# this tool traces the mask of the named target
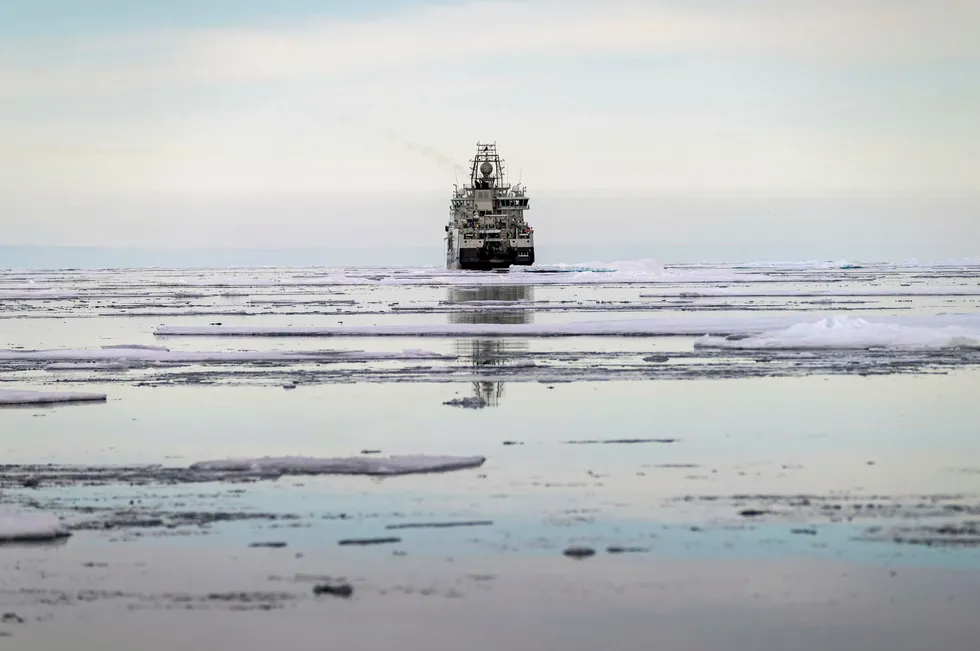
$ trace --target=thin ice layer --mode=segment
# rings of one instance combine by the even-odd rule
[[[342,336],[420,336],[443,337],[484,336],[562,337],[575,336],[658,336],[681,335],[685,336],[747,334],[752,335],[790,327],[802,322],[803,316],[790,314],[779,316],[757,317],[659,317],[623,320],[581,321],[561,323],[499,324],[409,324],[309,327],[292,327],[160,326],[154,333],[159,336],[246,336],[319,337]],[[956,326],[980,328],[980,314],[933,316],[876,316],[874,322],[929,328]],[[836,318],[829,314],[826,318]]]
[[[200,471],[238,472],[265,474],[309,474],[381,475],[386,476],[451,471],[479,467],[486,461],[482,456],[465,457],[420,455],[416,456],[395,456],[384,458],[371,457],[323,458],[297,456],[250,458],[232,458],[198,462],[191,465],[189,469]]]
[[[0,505],[0,543],[37,541],[52,540],[69,536],[70,532],[63,526],[54,514],[37,511],[29,511],[10,506]]]
[[[536,265],[532,267],[513,267],[502,273],[493,271],[481,272],[454,273],[441,266],[368,268],[314,268],[300,271],[293,269],[271,269],[255,274],[233,273],[203,273],[201,278],[180,278],[168,279],[168,287],[184,289],[266,287],[296,288],[303,287],[413,285],[563,285],[673,283],[730,281],[738,278],[739,274],[727,269],[666,267],[654,260],[643,259],[632,261],[597,262],[573,264]]]
[[[21,405],[46,404],[91,401],[106,401],[106,394],[102,393],[56,392],[27,391],[0,389],[0,405]]]
[[[122,362],[62,362],[45,365],[44,369],[50,371],[73,371],[77,370],[90,371],[125,371],[130,369],[129,364]]]
[[[81,294],[77,292],[69,291],[62,291],[49,289],[35,290],[16,290],[0,289],[0,300],[67,300],[79,298]]]
[[[795,349],[816,348],[839,349],[863,349],[876,347],[922,349],[953,348],[980,348],[980,327],[968,327],[952,325],[941,327],[926,327],[876,322],[850,317],[835,317],[812,322],[799,323],[784,329],[765,332],[757,335],[737,339],[706,336],[694,343],[696,347],[743,349]]]
[[[697,289],[668,289],[660,291],[640,294],[639,298],[705,298],[738,297],[752,298],[783,297],[803,298],[808,297],[876,297],[899,296],[934,296],[938,297],[953,296],[980,296],[980,286],[926,286],[891,288],[870,288],[810,289],[766,288],[758,286]]]
[[[424,360],[455,359],[455,356],[410,348],[399,352],[370,352],[355,350],[286,351],[173,351],[166,348],[136,345],[128,346],[115,345],[94,349],[14,350],[0,350],[0,360],[27,360],[61,362],[114,362],[122,364],[128,362],[197,363],[216,362],[258,362],[273,361],[296,362],[351,362],[397,360]],[[47,367],[52,370],[67,370],[71,368],[90,368],[86,366],[52,366]]]

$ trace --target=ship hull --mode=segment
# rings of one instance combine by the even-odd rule
[[[470,270],[483,270],[504,269],[514,266],[526,266],[534,264],[534,247],[528,247],[510,248],[504,251],[492,250],[485,248],[464,248],[459,250],[458,258],[455,265],[450,264],[451,268]]]

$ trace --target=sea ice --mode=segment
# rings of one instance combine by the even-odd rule
[[[639,298],[704,298],[737,297],[751,298],[782,297],[802,298],[807,297],[874,297],[899,296],[980,296],[980,287],[952,286],[920,286],[918,287],[889,288],[841,289],[797,289],[775,288],[746,288],[738,287],[734,288],[686,289],[672,289],[640,294]]]
[[[357,350],[280,351],[175,351],[164,347],[137,345],[116,345],[93,349],[15,350],[0,350],[0,361],[28,360],[58,362],[47,366],[47,370],[123,370],[129,362],[158,363],[200,363],[281,361],[288,362],[353,362],[399,360],[440,360],[455,359],[455,355],[448,355],[417,349],[408,349],[398,352],[368,352]],[[123,368],[112,368],[115,364]],[[108,364],[96,365],[95,362]]]
[[[5,505],[0,505],[0,543],[53,540],[70,536],[70,532],[63,526],[55,515],[45,512],[25,510]]]
[[[420,455],[416,456],[395,456],[384,458],[373,457],[321,458],[299,456],[225,459],[198,462],[191,465],[189,469],[199,471],[242,472],[264,474],[313,474],[378,475],[387,476],[451,471],[479,467],[486,461],[482,456],[465,457]]]
[[[694,343],[695,347],[747,349],[799,349],[808,348],[863,349],[876,347],[925,349],[948,348],[980,348],[980,326],[967,327],[954,325],[939,327],[925,327],[868,321],[864,319],[843,316],[796,324],[784,329],[768,331],[744,338],[730,339],[706,335]]]
[[[44,369],[48,371],[73,371],[77,370],[90,371],[122,371],[129,370],[130,366],[123,362],[63,362],[59,363],[54,363],[46,365]]]
[[[583,336],[666,336],[673,335],[696,336],[705,335],[758,334],[799,324],[804,317],[798,314],[762,317],[660,317],[620,320],[583,321],[558,323],[500,324],[414,324],[310,327],[291,327],[160,326],[154,333],[159,336],[251,336],[274,337],[387,336],[419,336],[442,337],[487,336],[556,337]],[[959,314],[953,315],[906,316],[876,316],[873,322],[878,323],[935,328],[953,326],[980,328],[980,314]],[[824,318],[835,318],[830,314]]]
[[[68,292],[50,289],[36,290],[18,290],[0,289],[0,300],[62,300],[75,299],[80,297],[79,292]]]
[[[561,263],[550,265],[539,264],[530,268],[514,268],[509,275],[525,283],[542,284],[632,284],[657,283],[725,282],[741,277],[728,270],[705,268],[668,268],[653,259],[643,259],[634,261],[592,262],[573,264]]]
[[[56,392],[46,392],[0,389],[0,405],[25,405],[59,403],[86,401],[106,401],[106,394],[100,393]]]
[[[667,267],[653,260],[644,259],[633,261],[598,262],[575,264],[536,265],[528,268],[515,267],[503,272],[479,272],[453,273],[440,266],[401,268],[332,269],[324,268],[307,273],[275,278],[241,277],[224,277],[219,280],[181,280],[178,284],[184,287],[279,287],[284,288],[367,285],[489,285],[532,284],[536,285],[672,283],[730,281],[740,276],[730,270],[711,268],[689,268]]]

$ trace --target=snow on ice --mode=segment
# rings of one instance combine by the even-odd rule
[[[732,297],[760,298],[771,297],[875,297],[898,296],[980,296],[980,286],[973,287],[957,286],[930,286],[926,287],[909,287],[884,289],[801,289],[717,288],[692,290],[686,289],[667,290],[640,294],[639,298],[709,298]]]
[[[106,394],[100,393],[58,392],[47,392],[0,389],[0,405],[27,405],[93,401],[106,401]]]
[[[12,506],[0,505],[0,543],[43,541],[67,537],[71,534],[60,522],[56,516],[45,512],[25,510]]]
[[[792,349],[815,348],[842,349],[893,348],[928,349],[947,348],[980,348],[980,325],[969,327],[950,325],[939,327],[927,327],[878,322],[843,316],[796,324],[784,329],[768,331],[749,337],[732,339],[707,336],[695,342],[695,347],[746,349]]]
[[[227,275],[211,278],[192,279],[182,278],[168,281],[168,286],[182,289],[272,287],[291,288],[306,287],[400,285],[538,285],[717,282],[730,281],[744,276],[729,269],[667,267],[653,260],[645,259],[633,261],[595,262],[576,264],[535,265],[531,268],[513,268],[504,273],[492,272],[479,272],[453,273],[440,266],[352,269],[322,268],[298,273],[293,270],[284,270],[271,276]]]
[[[16,290],[0,289],[0,300],[69,300],[79,298],[80,294],[77,292],[67,292],[55,290]]]
[[[745,334],[752,335],[790,327],[801,323],[801,315],[789,315],[762,317],[662,317],[620,320],[583,321],[560,323],[501,324],[434,324],[307,327],[288,327],[163,326],[156,328],[155,335],[162,336],[252,336],[270,337],[401,336],[455,337],[476,336],[568,337],[573,336],[663,336],[678,335],[689,336]],[[904,316],[875,316],[873,323],[913,326],[929,329],[953,326],[980,328],[980,314]],[[836,318],[830,315],[823,318]]]
[[[0,361],[14,361],[29,360],[54,362],[45,367],[49,370],[125,370],[130,362],[171,364],[180,363],[262,362],[269,361],[298,362],[354,362],[400,360],[440,360],[455,359],[455,355],[448,355],[417,349],[406,349],[400,352],[368,352],[357,350],[283,351],[175,351],[159,346],[118,345],[92,349],[16,350],[0,350]]]
[[[395,456],[384,458],[373,457],[323,458],[296,456],[214,460],[198,462],[191,465],[189,469],[200,471],[239,472],[266,474],[334,474],[388,476],[422,473],[444,472],[479,467],[486,461],[482,456],[465,457],[420,455],[416,456]]]

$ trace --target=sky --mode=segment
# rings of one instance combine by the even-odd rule
[[[980,224],[980,4],[972,0],[358,0],[178,0],[140,4],[125,0],[0,0],[0,245],[74,245],[120,247],[387,247],[440,245],[452,185],[480,141],[496,141],[512,175],[528,185],[538,246],[649,245],[651,257],[669,258],[678,251],[695,258],[904,257],[936,258],[977,255]]]

